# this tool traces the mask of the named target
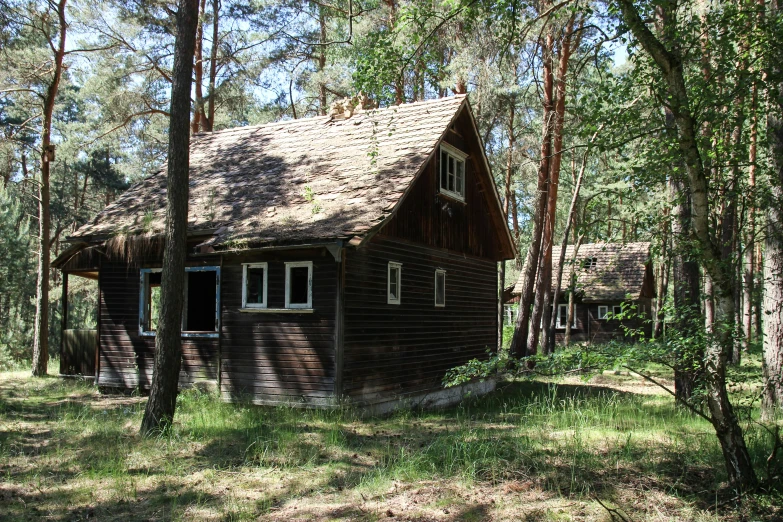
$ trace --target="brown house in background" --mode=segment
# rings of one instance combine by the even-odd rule
[[[218,386],[224,398],[248,397],[257,402],[332,405],[342,398],[353,404],[381,407],[399,399],[426,400],[441,392],[441,379],[448,369],[484,355],[487,348],[497,346],[497,261],[514,258],[515,249],[466,96],[454,97],[328,117],[310,118],[197,135],[192,139],[186,290],[182,323],[183,364],[180,381],[183,386],[204,380]],[[131,188],[70,238],[73,245],[54,262],[64,275],[98,278],[99,302],[95,372],[99,387],[147,389],[152,373],[165,211],[165,173],[164,169]],[[83,358],[84,351],[64,324],[65,335],[64,370],[74,369],[66,354]]]
[[[566,250],[561,293],[556,318],[556,342],[563,342],[567,317],[567,291],[572,273],[576,272],[575,303],[571,333],[571,342],[604,342],[611,339],[625,336],[628,328],[641,330],[647,338],[652,334],[652,309],[655,286],[649,242],[621,243],[597,243],[581,245],[574,260],[574,245],[567,246]],[[635,307],[632,313],[634,317],[620,320],[611,318],[621,312],[624,305],[628,311],[631,306]],[[561,247],[553,247],[553,273],[557,274]],[[518,281],[512,293],[517,296],[521,293],[522,282]]]

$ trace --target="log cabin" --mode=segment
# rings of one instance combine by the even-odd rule
[[[346,403],[379,410],[405,402],[427,406],[456,396],[441,387],[446,370],[482,356],[497,345],[498,262],[515,257],[515,248],[467,97],[461,95],[429,101],[197,134],[191,143],[187,269],[181,335],[183,353],[180,386],[209,383],[228,401],[240,398],[263,404],[295,404],[323,407]],[[98,279],[99,309],[93,369],[98,387],[146,390],[151,382],[161,274],[166,188],[165,168],[132,187],[69,238],[71,246],[53,263],[65,275]],[[73,372],[76,365],[66,362],[61,370]],[[492,385],[476,383],[477,392]]]
[[[576,277],[574,292],[574,310],[572,314],[571,341],[597,343],[619,338],[629,338],[638,333],[650,338],[652,331],[652,312],[655,284],[651,258],[651,246],[649,242],[628,243],[598,243],[582,244],[576,253],[574,245],[567,246],[560,294],[557,307],[555,338],[559,344],[564,341],[568,312],[568,289],[573,273]],[[558,273],[561,248],[556,245],[553,249],[553,275]],[[523,282],[520,276],[511,295],[518,297],[521,293]],[[555,290],[556,280],[551,291]]]

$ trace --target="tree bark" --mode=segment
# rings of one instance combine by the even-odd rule
[[[669,234],[667,229],[668,223],[664,223],[662,234],[662,249],[658,271],[656,295],[654,324],[652,333],[654,339],[658,339],[662,337],[665,317],[664,307],[668,288],[669,262],[670,258],[669,243]],[[664,212],[668,216],[668,208]]]
[[[515,143],[514,122],[516,107],[515,98],[511,98],[507,130],[508,134],[508,149],[506,170],[504,184],[503,214],[507,223],[508,217],[511,199],[511,191],[513,168],[513,152]],[[503,297],[505,289],[505,284],[506,262],[502,260],[500,264],[499,281],[499,287],[500,297],[498,307],[498,350],[502,349],[503,341],[504,309]]]
[[[767,203],[765,250],[763,263],[764,277],[763,316],[764,320],[763,357],[764,390],[763,395],[763,417],[768,420],[777,417],[783,410],[783,64],[783,50],[778,46],[772,54],[766,68],[768,90],[767,95],[768,102],[767,127],[769,154],[772,165],[770,180],[771,201]],[[781,16],[779,2],[773,2],[771,17]]]
[[[176,18],[177,23],[171,100],[167,173],[167,203],[165,241],[162,272],[160,317],[155,342],[155,355],[152,385],[141,426],[141,434],[147,436],[166,428],[173,420],[175,410],[181,359],[180,329],[184,288],[189,186],[189,137],[188,129],[195,40],[199,8],[198,0],[179,0]]]
[[[219,46],[219,27],[220,5],[220,0],[212,0],[213,13],[212,34],[212,41],[210,51],[209,87],[208,100],[208,113],[203,126],[203,130],[207,132],[212,132],[214,127],[216,96],[217,54]]]
[[[67,0],[60,0],[57,6],[58,27],[59,37],[54,55],[54,73],[43,100],[43,120],[41,142],[42,151],[41,162],[41,178],[39,182],[39,213],[38,266],[36,290],[36,314],[34,328],[34,342],[32,358],[32,375],[40,377],[47,375],[49,357],[48,334],[49,316],[48,311],[49,291],[50,253],[51,244],[50,237],[51,216],[50,201],[50,151],[53,151],[51,140],[51,132],[55,103],[63,70],[63,61],[65,54],[67,27],[65,9]]]
[[[726,364],[733,347],[734,329],[734,271],[721,257],[720,246],[711,235],[709,218],[710,214],[709,185],[698,144],[697,126],[691,110],[691,106],[683,72],[683,64],[679,53],[668,50],[646,26],[631,0],[617,0],[625,22],[643,48],[651,57],[662,74],[667,90],[669,104],[677,125],[679,144],[688,177],[688,189],[691,198],[692,212],[691,219],[693,234],[701,250],[703,263],[713,282],[719,323],[714,335],[706,346],[702,363],[708,405],[712,424],[721,445],[728,476],[732,485],[742,490],[752,489],[758,483],[744,439],[742,431],[728,396],[726,385]],[[667,2],[661,7],[668,10],[670,28],[676,28],[676,4]]]
[[[517,323],[511,345],[511,354],[516,357],[533,354],[524,348],[536,319],[531,320],[531,307],[533,300],[540,259],[541,247],[547,200],[547,185],[551,152],[552,123],[554,104],[553,94],[554,86],[552,55],[554,46],[554,32],[550,26],[542,44],[543,68],[543,112],[542,119],[543,123],[542,136],[536,193],[533,216],[533,228],[531,241],[523,268],[522,285]],[[536,325],[536,338],[538,334],[538,325]]]
[[[195,40],[194,62],[195,94],[195,105],[193,113],[193,118],[191,126],[191,131],[194,135],[203,129],[204,120],[206,120],[204,113],[203,82],[203,23],[206,4],[206,0],[200,0],[199,13],[197,29]]]

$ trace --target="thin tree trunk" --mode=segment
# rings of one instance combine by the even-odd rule
[[[323,74],[326,64],[326,48],[325,44],[327,36],[326,31],[326,20],[323,5],[318,5],[318,16],[321,46],[319,46],[319,52],[317,60],[317,69],[321,74],[321,79],[318,86],[319,92],[319,107],[320,115],[325,116],[328,111],[326,85],[323,80]]]
[[[658,271],[656,295],[654,324],[653,331],[653,339],[659,339],[663,334],[663,329],[665,317],[664,308],[668,286],[669,262],[670,255],[669,248],[669,234],[667,228],[668,223],[664,222],[664,227],[662,227],[662,249]],[[668,208],[664,212],[668,217]]]
[[[752,339],[755,286],[755,275],[756,269],[755,260],[756,210],[756,171],[758,128],[758,88],[755,81],[752,88],[751,109],[750,142],[749,149],[749,192],[747,213],[748,221],[745,245],[744,244],[743,301],[744,348],[748,351]]]
[[[199,11],[199,17],[196,35],[194,57],[195,97],[195,105],[193,113],[193,118],[191,126],[191,132],[195,134],[202,130],[204,121],[206,118],[204,114],[203,81],[203,23],[205,12],[206,0],[200,0]]]
[[[217,63],[217,53],[219,45],[219,24],[220,0],[212,0],[213,13],[212,36],[212,42],[210,50],[209,90],[208,97],[208,114],[204,122],[203,130],[207,132],[212,132],[214,128],[215,109],[216,95],[215,91],[216,87]]]
[[[50,227],[51,223],[50,204],[50,153],[53,149],[51,143],[51,132],[55,103],[63,70],[63,60],[65,55],[67,24],[65,14],[66,0],[60,0],[57,6],[59,40],[56,47],[52,43],[52,48],[56,49],[54,55],[54,74],[44,97],[42,134],[41,139],[42,154],[41,161],[41,178],[39,182],[39,211],[38,268],[36,290],[36,314],[34,328],[34,342],[32,358],[32,375],[41,377],[47,374],[49,355],[48,336],[49,316],[48,312],[50,263]]]
[[[710,214],[709,185],[699,149],[696,121],[691,112],[691,105],[684,79],[683,66],[679,51],[667,49],[646,26],[631,0],[617,0],[624,20],[640,44],[655,62],[667,87],[668,103],[674,116],[678,131],[679,144],[689,181],[688,188],[691,197],[692,211],[691,220],[694,237],[700,248],[705,268],[712,278],[716,299],[716,309],[721,327],[715,329],[715,335],[707,344],[702,364],[708,406],[712,423],[721,446],[729,480],[737,488],[748,490],[756,486],[757,480],[738,420],[729,399],[726,384],[726,363],[733,347],[734,315],[734,274],[721,257],[720,246],[711,235],[709,218]],[[669,28],[677,27],[675,4],[666,4],[661,7],[667,10]]]
[[[551,151],[552,123],[554,104],[553,94],[554,86],[552,55],[554,46],[554,33],[550,27],[542,46],[543,66],[543,113],[542,118],[543,124],[537,185],[533,216],[533,228],[530,246],[523,266],[522,285],[517,323],[511,345],[511,355],[518,357],[525,355],[533,355],[525,349],[525,345],[537,319],[531,320],[531,306],[533,302],[541,250],[541,242],[546,214],[547,194],[547,184]],[[535,325],[536,337],[539,325]]]
[[[555,83],[555,94],[556,98],[553,137],[552,159],[550,165],[547,213],[544,227],[545,247],[542,268],[543,306],[543,323],[545,327],[543,352],[547,355],[554,346],[554,328],[548,328],[555,314],[553,307],[553,301],[555,297],[552,293],[552,258],[557,209],[557,203],[559,188],[559,179],[562,162],[563,131],[566,101],[566,81],[571,52],[572,38],[574,34],[574,27],[575,15],[572,15],[566,26],[565,33],[560,42],[560,52],[557,77]]]
[[[189,139],[188,126],[195,40],[199,7],[198,0],[178,0],[177,30],[172,81],[167,176],[167,203],[165,241],[162,272],[160,314],[155,344],[154,370],[150,395],[141,425],[141,433],[146,436],[153,434],[167,427],[173,421],[175,410],[181,359],[180,329],[184,289],[189,183]]]
[[[546,353],[554,353],[555,347],[555,329],[556,325],[558,301],[561,288],[564,269],[566,249],[568,241],[568,237],[574,222],[578,199],[590,150],[589,144],[585,151],[580,169],[574,189],[568,213],[567,222],[562,241],[559,258],[555,290],[553,296],[553,309],[548,326],[548,333],[546,337]],[[568,310],[566,320],[567,337],[570,339],[570,329],[573,300],[570,293]],[[590,142],[591,144],[597,136],[598,131],[595,132]],[[575,250],[578,250],[579,245],[577,245]]]
[[[504,183],[504,191],[503,214],[507,223],[510,204],[513,167],[513,152],[515,143],[514,122],[516,107],[515,98],[512,98],[509,113],[508,125],[507,129],[509,142],[508,149],[506,171]],[[503,341],[504,309],[503,297],[505,289],[505,283],[506,261],[501,261],[499,274],[500,296],[498,307],[498,349],[502,349]]]

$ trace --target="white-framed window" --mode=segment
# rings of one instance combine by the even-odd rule
[[[442,269],[435,269],[435,286],[434,297],[435,307],[445,307],[445,301],[446,271]]]
[[[612,311],[613,315],[616,316],[620,315],[622,312],[622,306],[620,305],[614,305]]]
[[[402,264],[397,262],[389,262],[387,269],[387,304],[401,304],[401,280]]]
[[[568,311],[568,304],[558,304],[558,311],[556,319],[556,328],[560,329],[564,329],[567,323]],[[577,328],[576,318],[577,314],[576,311],[578,305],[574,304],[574,311],[572,321],[572,328]]]
[[[440,147],[440,169],[439,182],[440,192],[447,195],[463,201],[465,197],[465,161],[468,155],[456,148],[443,142]]]
[[[594,269],[597,265],[597,257],[588,257],[583,259],[582,264],[582,268],[585,270],[589,270]]]
[[[220,267],[213,266],[186,267],[185,272],[184,298],[181,322],[181,336],[186,337],[217,337],[220,325]],[[146,268],[140,270],[139,327],[141,336],[154,336],[157,330],[160,307],[162,273],[160,268]]]
[[[267,263],[243,263],[243,270],[242,295],[242,308],[267,308],[268,271],[268,267]]]
[[[313,265],[312,261],[304,261],[300,262],[285,262],[285,308],[291,308],[312,309],[312,277]]]
[[[597,319],[600,320],[604,320],[607,318],[608,310],[608,306],[606,305],[599,305],[598,308]]]

